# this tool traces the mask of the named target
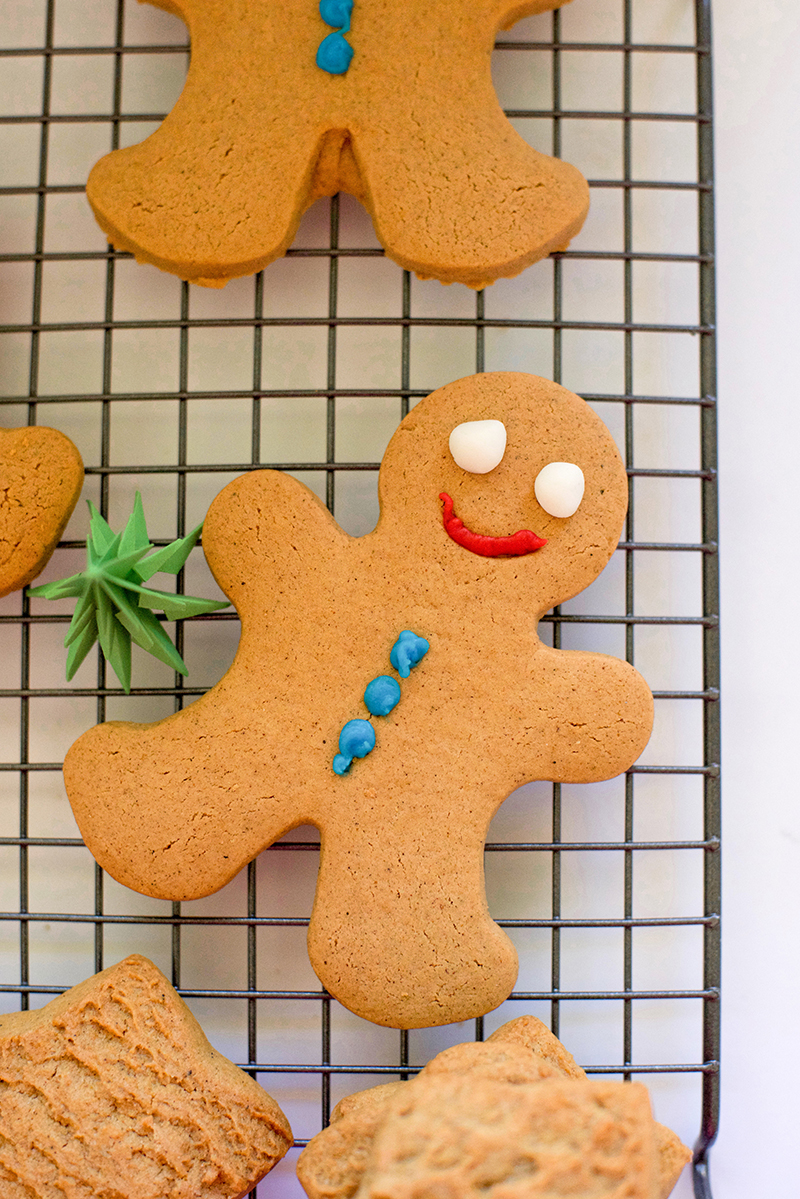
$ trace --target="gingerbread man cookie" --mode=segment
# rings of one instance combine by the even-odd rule
[[[184,91],[163,124],[143,143],[112,152],[94,165],[86,191],[97,220],[113,245],[186,280],[220,287],[231,277],[251,274],[287,252],[304,211],[319,197],[349,191],[367,207],[388,256],[419,275],[476,287],[512,275],[556,249],[563,249],[580,228],[588,210],[588,185],[574,167],[533,150],[506,120],[491,83],[490,57],[496,33],[522,17],[558,7],[564,0],[429,0],[392,4],[377,0],[153,0],[188,24],[193,52]]]
[[[240,1199],[283,1157],[293,1140],[287,1119],[277,1104],[255,1081],[212,1048],[192,1014],[155,965],[136,954],[83,982],[39,1009],[0,1016],[0,1194],[5,1199],[193,1199]]]
[[[12,429],[0,429],[0,596],[24,587],[43,570],[60,538],[80,494],[84,475],[82,460],[76,448],[68,438],[54,428],[32,426]]]
[[[381,513],[376,530],[361,539],[348,536],[311,492],[284,473],[258,470],[233,481],[213,502],[204,525],[204,549],[216,579],[239,611],[243,629],[235,662],[218,685],[185,710],[153,725],[112,722],[91,729],[70,749],[63,768],[68,794],[85,841],[103,867],[123,883],[154,896],[186,900],[216,891],[262,849],[294,827],[313,822],[322,833],[321,866],[308,940],[312,964],[326,987],[346,1006],[377,1023],[410,1028],[465,1019],[497,1006],[513,988],[518,964],[511,942],[489,917],[484,887],[483,844],[492,815],[509,792],[531,779],[577,782],[610,778],[629,767],[647,743],[652,721],[652,696],[630,664],[603,655],[550,649],[535,634],[540,615],[589,585],[615,550],[628,502],[626,473],[609,432],[583,400],[555,384],[529,375],[500,373],[465,378],[424,398],[400,424],[386,451],[379,478]],[[571,516],[552,515],[535,496],[535,481],[553,464],[575,468],[583,480],[583,497]],[[395,684],[400,699],[383,715],[362,698],[381,676]],[[563,514],[577,499],[574,482],[544,500]],[[353,722],[371,731],[347,754],[341,740]],[[450,448],[450,433],[466,427],[467,448],[455,437],[459,465]]]

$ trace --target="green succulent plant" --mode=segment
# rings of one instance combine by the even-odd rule
[[[115,533],[92,503],[88,501],[91,517],[87,546],[86,570],[73,576],[29,589],[29,595],[54,600],[75,596],[78,600],[65,640],[68,650],[66,676],[71,679],[97,640],[126,693],[130,691],[132,642],[184,675],[188,673],[185,663],[153,612],[160,609],[167,620],[178,620],[229,606],[227,601],[212,600],[166,592],[142,586],[156,572],[178,573],[198,539],[203,525],[156,551],[148,536],[141,496],[137,491],[132,513],[122,533]]]

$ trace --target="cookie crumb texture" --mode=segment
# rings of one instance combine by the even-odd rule
[[[158,897],[189,900],[219,889],[268,844],[299,824],[314,823],[322,832],[321,865],[308,937],[311,964],[326,987],[345,1006],[376,1023],[405,1028],[448,1023],[484,1013],[506,999],[517,977],[517,957],[511,941],[489,916],[483,873],[484,842],[493,813],[513,790],[532,779],[582,783],[609,778],[628,768],[646,745],[654,707],[646,683],[627,662],[599,654],[552,649],[536,637],[537,619],[593,582],[615,550],[626,511],[628,479],[607,428],[583,400],[555,384],[529,375],[499,372],[459,380],[420,401],[397,428],[384,457],[379,477],[380,521],[367,537],[350,538],[311,492],[281,471],[255,471],[235,480],[213,501],[204,525],[203,544],[211,569],[242,617],[242,635],[234,665],[216,686],[180,713],[150,725],[110,721],[88,731],[72,746],[63,765],[67,792],[84,839],[99,863],[125,885]],[[346,721],[368,715],[362,699],[368,681],[389,669],[390,649],[405,628],[428,640],[431,649],[402,683],[402,699],[388,716],[375,718],[376,747],[341,777],[332,770],[339,734]],[[454,425],[489,418],[501,419],[509,432],[505,457],[490,474],[471,475],[456,464],[447,445]],[[479,534],[498,535],[529,528],[547,543],[522,557],[483,557],[456,543],[443,526],[441,492],[455,497],[459,519]],[[549,461],[574,461],[587,478],[584,501],[569,519],[551,517],[536,502],[533,481]]]
[[[57,430],[45,427],[24,427],[12,429],[0,429],[0,597],[26,586],[43,570],[60,538],[80,494],[84,475],[81,457],[72,442]]]
[[[528,15],[558,7],[565,0],[417,0],[389,5],[385,0],[356,0],[349,37],[355,54],[346,75],[330,75],[315,65],[316,50],[327,29],[315,0],[155,0],[158,6],[181,17],[191,30],[191,62],[183,93],[163,123],[145,142],[112,152],[95,164],[86,192],[100,226],[115,247],[197,284],[220,287],[231,277],[255,273],[288,250],[304,211],[317,199],[343,190],[357,197],[368,210],[388,256],[420,276],[480,288],[498,278],[514,276],[530,264],[567,244],[580,228],[588,210],[588,184],[573,166],[533,150],[504,116],[491,81],[491,53],[497,31]]]
[[[0,1017],[0,1194],[3,1199],[201,1199],[239,1199],[280,1160],[292,1143],[290,1127],[279,1107],[261,1087],[210,1046],[197,1022],[161,973],[145,958],[134,956],[84,982],[37,1011]]]
[[[376,1087],[345,1097],[332,1112],[330,1126],[312,1138],[298,1160],[297,1175],[309,1199],[415,1199],[420,1196],[455,1199],[667,1199],[691,1153],[672,1131],[653,1121],[644,1086],[592,1081],[548,1028],[535,1017],[523,1016],[502,1026],[484,1043],[468,1042],[451,1047],[432,1059],[415,1079]]]
[[[523,1199],[656,1199],[656,1154],[647,1089],[637,1084],[548,1080],[524,1086],[493,1079],[452,1076],[433,1078],[420,1078],[394,1101],[373,1145],[370,1162],[356,1194],[356,1199],[410,1199],[433,1194],[442,1199]]]

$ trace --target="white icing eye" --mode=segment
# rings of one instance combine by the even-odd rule
[[[534,485],[534,490],[537,501],[546,512],[554,517],[565,518],[572,516],[577,510],[583,498],[585,483],[584,475],[580,467],[574,464],[565,462],[551,462],[542,469],[537,476]]]
[[[453,458],[458,466],[471,473],[484,474],[494,469],[501,461],[505,452],[507,437],[505,426],[500,420],[489,419],[462,423],[455,427],[449,437],[449,447]]]

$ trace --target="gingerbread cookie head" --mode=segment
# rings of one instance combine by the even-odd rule
[[[538,616],[584,589],[603,569],[617,545],[627,509],[627,476],[615,444],[604,424],[584,401],[558,384],[533,376],[499,372],[460,380],[438,391],[436,404],[423,401],[411,411],[389,444],[380,471],[381,520],[375,535],[388,541],[399,539],[417,559],[460,579],[502,588],[510,606],[535,608]]]
[[[77,449],[66,436],[52,428],[31,426],[13,429],[0,429],[0,596],[24,587],[43,570],[60,538],[80,494],[84,477],[83,464]]]
[[[588,210],[588,185],[574,167],[533,150],[506,119],[492,87],[490,59],[496,32],[524,16],[560,6],[561,0],[411,0],[399,5],[381,0],[287,0],[257,5],[245,0],[155,0],[185,20],[191,33],[191,62],[183,93],[163,124],[143,143],[112,152],[97,163],[87,182],[87,195],[99,224],[115,246],[190,281],[220,287],[230,278],[255,272],[287,251],[303,213],[318,197],[346,190],[367,206],[388,256],[420,275],[477,287],[514,274],[554,250],[564,248],[580,228]]]
[[[203,528],[203,547],[217,580],[239,610],[243,634],[234,664],[220,683],[192,706],[154,725],[104,724],[79,738],[64,762],[67,791],[84,838],[101,864],[122,882],[152,895],[189,899],[218,889],[263,848],[297,824],[315,823],[322,835],[320,875],[309,932],[310,961],[329,991],[351,1009],[378,1023],[408,1028],[450,1022],[485,1012],[509,995],[518,969],[513,946],[488,915],[483,876],[483,847],[489,823],[500,802],[516,787],[535,778],[576,783],[609,778],[630,766],[645,745],[652,721],[652,697],[631,665],[603,655],[550,649],[535,634],[540,614],[593,580],[614,549],[625,513],[626,477],[610,435],[583,401],[551,383],[527,375],[498,373],[462,380],[423,399],[399,426],[387,451],[380,477],[381,517],[372,534],[351,539],[307,488],[277,471],[255,471],[232,482],[212,504]],[[536,484],[555,462],[557,478],[543,489]]]

